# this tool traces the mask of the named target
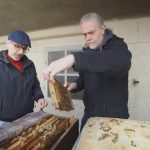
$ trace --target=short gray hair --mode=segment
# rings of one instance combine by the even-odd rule
[[[96,22],[97,25],[103,25],[103,18],[98,14],[94,12],[90,12],[92,13],[88,13],[83,16],[82,17],[80,21],[80,25],[85,22],[88,21],[92,21]]]

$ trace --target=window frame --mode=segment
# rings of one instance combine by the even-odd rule
[[[64,56],[60,56],[63,57],[67,55],[68,55],[68,51],[82,51],[82,46],[80,45],[72,45],[70,46],[64,46],[50,47],[46,47],[44,50],[44,64],[46,68],[49,64],[49,57],[48,59],[49,54],[47,53],[52,52],[64,52]],[[59,73],[58,76],[63,76],[64,78],[64,82],[67,82],[67,77],[73,76],[74,78],[75,76],[78,77],[78,72],[72,72],[68,73],[66,69],[63,73]],[[48,82],[44,82],[44,95],[46,98],[50,98],[51,100],[51,98],[48,94],[49,90],[48,92]],[[75,98],[73,100],[81,100],[83,95],[82,94],[81,92],[81,97],[79,99]],[[75,97],[75,93],[74,96]]]

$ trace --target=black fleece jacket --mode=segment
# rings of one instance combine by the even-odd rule
[[[34,101],[36,101],[41,98],[44,98],[43,94],[41,90],[39,80],[38,81],[36,70],[34,65],[32,61],[30,60],[25,56],[24,55],[22,59],[23,63],[23,72],[21,73],[11,64],[7,58],[6,53],[8,51],[1,51],[0,54],[0,120],[5,121],[12,121],[24,115],[33,111],[34,105]]]
[[[85,115],[88,117],[108,117],[125,118],[129,118],[128,109],[128,72],[131,66],[131,59],[132,55],[128,49],[127,44],[120,38],[115,35],[111,31],[107,29],[105,33],[102,45],[99,49],[92,50],[89,48],[84,48],[82,52],[77,52],[73,53],[75,60],[74,70],[79,72],[79,76],[76,82],[78,86],[76,90],[71,92],[77,92],[84,89],[84,93],[83,100],[85,107]]]

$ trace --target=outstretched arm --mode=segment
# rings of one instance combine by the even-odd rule
[[[43,74],[45,80],[50,80],[54,82],[55,81],[54,79],[55,75],[64,70],[69,68],[73,66],[75,62],[74,56],[71,54],[69,55],[68,55],[64,57],[52,62],[51,64],[50,62],[50,65],[44,69]]]

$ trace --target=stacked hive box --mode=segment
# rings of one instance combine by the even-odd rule
[[[9,137],[2,141],[0,141],[0,148],[11,150],[35,150],[60,149],[63,147],[67,150],[71,149],[75,141],[78,136],[78,120],[77,120],[73,118],[65,118],[57,116],[51,115],[48,116],[45,117],[47,118],[42,119],[39,121],[34,125],[25,130],[24,130],[22,126],[22,130],[23,129],[21,133],[17,136],[17,135],[14,137]],[[23,125],[17,124],[16,123],[14,133],[17,133],[17,126],[19,127]],[[67,142],[66,144],[67,140],[71,141],[68,144]],[[30,120],[28,120],[27,124],[29,124]],[[11,136],[12,135],[12,131],[9,135]],[[10,122],[9,127],[11,127],[11,123]],[[5,128],[6,133],[8,129]],[[33,116],[33,113],[30,114]]]

